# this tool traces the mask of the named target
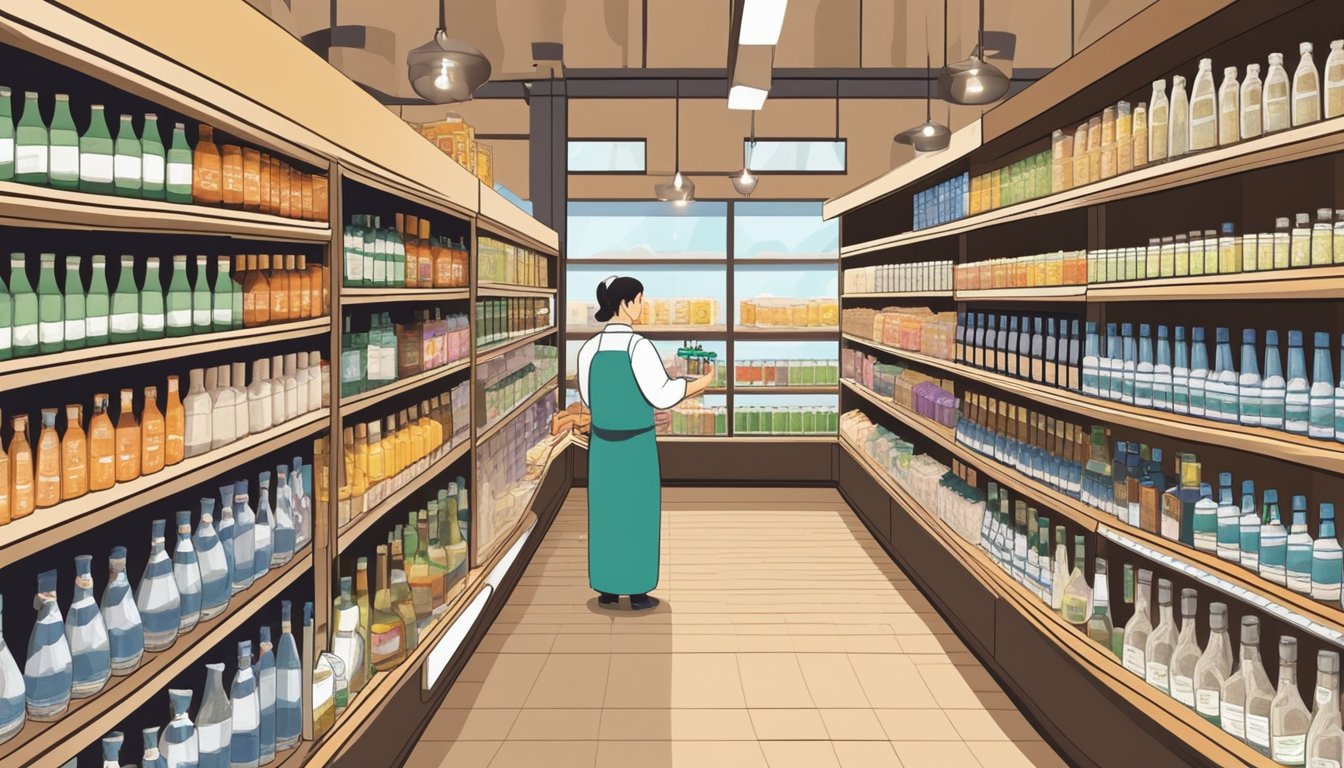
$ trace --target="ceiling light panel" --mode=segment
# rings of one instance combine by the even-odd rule
[[[787,6],[787,0],[745,0],[744,8],[738,42],[743,45],[763,45],[772,46],[778,43]]]
[[[734,110],[749,110],[754,111],[762,109],[768,95],[768,91],[745,85],[734,85],[730,90],[728,98],[728,108]]]

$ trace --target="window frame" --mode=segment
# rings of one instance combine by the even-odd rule
[[[576,175],[644,176],[648,174],[648,143],[646,137],[568,137],[566,141],[566,173]],[[626,170],[576,170],[569,167],[570,147],[575,144],[595,144],[597,143],[639,143],[641,150],[640,169]]]
[[[838,138],[832,137],[822,138],[814,137],[756,137],[754,142],[758,145],[762,144],[813,143],[838,144],[843,148],[844,155],[841,169],[809,170],[760,170],[753,168],[747,168],[756,175],[847,175],[849,156],[847,142],[847,138]],[[752,142],[751,137],[743,137],[743,162],[746,166]]]

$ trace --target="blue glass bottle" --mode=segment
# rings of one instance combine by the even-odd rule
[[[272,535],[273,549],[271,559],[271,567],[276,568],[288,563],[293,556],[296,544],[296,531],[292,506],[292,486],[289,480],[287,465],[281,464],[276,467],[276,502],[274,512]]]
[[[82,555],[75,558],[75,580],[72,603],[65,621],[65,636],[71,652],[73,673],[72,686],[72,698],[79,699],[91,697],[103,689],[110,676],[110,649],[108,633],[94,595],[94,584],[91,572],[92,556]]]
[[[166,520],[154,520],[153,525],[150,557],[136,592],[136,603],[144,628],[144,649],[151,652],[160,651],[171,646],[177,638],[180,618],[180,599],[173,573],[173,567],[165,549]]]
[[[201,498],[201,514],[193,539],[193,545],[196,550],[201,579],[201,605],[200,620],[205,621],[216,617],[228,607],[231,593],[231,585],[226,553],[213,524],[214,498]]]
[[[1173,347],[1172,380],[1172,410],[1177,413],[1184,414],[1190,413],[1189,360],[1185,329],[1183,326],[1176,326]]]
[[[1173,410],[1172,397],[1172,364],[1171,351],[1167,326],[1159,325],[1157,331],[1156,359],[1153,368],[1152,400],[1154,408],[1165,411]]]
[[[276,653],[276,745],[277,751],[292,749],[298,745],[302,727],[302,666],[297,644],[292,632],[291,603],[287,600],[281,602],[281,632]]]
[[[1308,529],[1306,515],[1306,497],[1301,495],[1293,495],[1292,500],[1292,523],[1288,533],[1287,542],[1286,566],[1287,586],[1295,592],[1310,595],[1313,541]]]
[[[264,625],[260,629],[257,660],[253,670],[256,681],[260,715],[259,728],[259,763],[264,766],[274,761],[276,753],[276,707],[277,703],[276,682],[276,668],[271,639],[271,628]]]
[[[1133,404],[1138,407],[1153,408],[1154,364],[1154,353],[1151,335],[1151,325],[1142,322],[1139,326],[1138,347],[1138,360],[1135,368]]]
[[[1277,331],[1269,330],[1265,334],[1265,360],[1260,390],[1260,425],[1267,428],[1285,430],[1285,414],[1286,380],[1284,376],[1278,345],[1279,340]]]
[[[1256,342],[1256,331],[1252,329],[1244,329],[1241,349],[1240,372],[1237,385],[1237,421],[1244,426],[1261,426],[1261,408],[1262,394]]]
[[[1123,389],[1123,366],[1121,337],[1118,333],[1116,323],[1105,324],[1106,337],[1104,343],[1105,355],[1100,362],[1100,376],[1099,387],[1102,397],[1117,401],[1122,399]]]
[[[188,714],[192,698],[192,691],[188,689],[169,688],[171,718],[160,736],[160,746],[167,768],[199,768],[199,753],[196,729]]]
[[[311,510],[311,496],[305,487],[311,483],[310,477],[311,467],[304,464],[302,457],[296,456],[293,460],[290,476],[291,488],[290,502],[296,531],[295,552],[307,545],[311,540],[312,515]]]
[[[1334,436],[1336,441],[1344,442],[1344,335],[1341,335],[1340,364],[1339,374],[1340,378],[1334,393]]]
[[[1133,323],[1122,323],[1121,328],[1121,351],[1122,355],[1120,373],[1120,401],[1129,404],[1134,404],[1137,370],[1137,350],[1133,333]]]
[[[1097,332],[1097,324],[1089,320],[1086,324],[1084,351],[1082,359],[1082,393],[1091,396],[1100,396],[1101,390],[1101,371],[1100,342]]]
[[[1290,433],[1307,434],[1309,430],[1310,418],[1310,381],[1307,377],[1302,332],[1298,331],[1289,331],[1289,343],[1287,357],[1288,368],[1285,384],[1285,396],[1284,429]]]
[[[1313,544],[1311,579],[1311,598],[1336,606],[1340,604],[1341,590],[1341,578],[1344,573],[1344,552],[1335,534],[1335,511],[1333,503],[1321,503],[1319,510],[1320,521],[1317,538]]]
[[[1188,379],[1188,415],[1204,418],[1210,418],[1207,407],[1207,385],[1209,374],[1209,361],[1203,327],[1198,326],[1191,329],[1191,349]]]
[[[1254,572],[1259,572],[1260,541],[1261,519],[1257,509],[1253,480],[1243,480],[1240,513],[1239,561],[1242,566]]]
[[[259,735],[260,707],[255,678],[251,666],[251,641],[241,641],[238,645],[238,669],[232,681],[230,700],[232,709],[232,731],[230,751],[230,768],[258,768],[260,755]]]
[[[3,622],[0,622],[0,744],[4,743],[22,731],[25,721],[25,682],[16,662],[4,639],[2,628]],[[3,600],[0,596],[0,616],[2,616]]]
[[[271,565],[273,550],[273,526],[274,514],[270,503],[271,472],[261,472],[259,478],[259,496],[255,513],[254,534],[254,580],[264,577]]]
[[[69,706],[73,679],[73,670],[70,648],[65,636],[63,619],[57,601],[57,571],[53,569],[39,573],[37,593],[37,618],[31,634],[24,670],[24,681],[26,694],[27,716],[34,721],[49,722],[59,719]]]
[[[219,487],[220,501],[218,523],[214,526],[225,554],[225,558],[229,573],[230,592],[233,592],[232,584],[236,573],[233,541],[234,535],[234,523],[232,507],[233,503],[233,484]]]
[[[185,633],[193,630],[200,619],[203,597],[203,589],[198,557],[191,535],[190,511],[180,510],[177,514],[177,526],[178,536],[173,558],[173,575],[179,595],[179,633]]]
[[[113,731],[104,736],[101,740],[101,744],[104,768],[121,768],[120,757],[120,752],[124,742],[124,735],[118,731]]]
[[[1261,522],[1259,552],[1259,572],[1261,577],[1280,586],[1286,586],[1287,532],[1282,523],[1278,506],[1278,497],[1276,489],[1267,489],[1264,493],[1264,506]]]
[[[224,663],[212,663],[205,665],[206,677],[201,706],[197,716],[197,730],[200,753],[200,768],[229,768],[232,737],[232,712],[230,702],[223,685]]]
[[[159,749],[159,733],[157,728],[144,728],[142,732],[143,753],[142,762],[140,768],[167,768],[167,763]]]
[[[109,578],[102,597],[101,613],[109,638],[111,674],[118,676],[126,675],[138,668],[144,652],[144,635],[142,622],[126,572],[126,548],[118,546],[112,549],[109,559]]]
[[[1335,405],[1334,398],[1334,377],[1332,369],[1330,334],[1318,331],[1314,336],[1313,373],[1309,394],[1309,436],[1316,439],[1334,440]]]
[[[254,581],[256,572],[255,561],[255,514],[249,503],[248,481],[244,480],[235,482],[232,510],[234,521],[232,541],[233,545],[234,569],[232,591],[237,594],[247,589]]]
[[[1237,423],[1239,419],[1239,377],[1235,367],[1228,328],[1220,327],[1216,329],[1216,340],[1214,368],[1208,375],[1206,402],[1206,416],[1211,419],[1231,423]]]
[[[1232,473],[1224,472],[1219,474],[1219,504],[1217,514],[1217,554],[1222,559],[1239,563],[1240,529],[1241,510],[1233,496]]]

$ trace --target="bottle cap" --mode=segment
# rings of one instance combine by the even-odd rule
[[[1121,326],[1121,332],[1123,336],[1131,336],[1133,332],[1133,323],[1123,323]]]
[[[1205,229],[1204,232],[1204,237],[1207,239],[1211,239],[1217,237],[1217,231],[1213,229]]]
[[[1241,643],[1243,646],[1250,645],[1258,645],[1260,638],[1260,623],[1258,617],[1254,616],[1244,616],[1241,620],[1240,624],[1241,628]]]
[[[1306,499],[1304,495],[1293,495],[1291,499],[1291,508],[1294,514],[1301,513],[1305,514],[1306,506]]]
[[[118,731],[113,731],[104,736],[101,741],[104,761],[119,764],[119,754],[124,741],[124,737],[122,733]]]
[[[1280,637],[1279,646],[1280,660],[1284,663],[1295,663],[1298,658],[1298,640],[1294,637],[1285,635]]]
[[[1276,489],[1266,489],[1264,492],[1264,504],[1277,504],[1279,500]]]
[[[1172,598],[1172,583],[1167,579],[1161,577],[1158,581],[1158,598],[1159,604],[1165,604],[1170,602]]]
[[[170,697],[170,702],[171,710],[174,715],[184,715],[188,712],[192,698],[193,693],[191,689],[186,689],[170,688],[168,692]]]
[[[1318,222],[1331,222],[1333,212],[1331,208],[1318,208],[1316,212]]]
[[[1157,325],[1157,337],[1162,340],[1168,339],[1168,327],[1165,325]]]
[[[291,620],[292,610],[291,601],[287,600],[283,600],[281,603],[281,619],[282,623],[289,623]]]
[[[1254,480],[1243,480],[1241,486],[1241,490],[1243,494],[1254,494]]]
[[[1107,323],[1105,327],[1107,336],[1112,336],[1116,335],[1116,331],[1117,325],[1114,323]]]
[[[152,524],[152,539],[163,539],[166,526],[166,521],[161,519],[157,520],[154,520]]]
[[[238,641],[238,654],[240,662],[244,659],[250,659],[251,655],[251,642],[247,640]]]
[[[1230,340],[1229,329],[1224,327],[1218,327],[1216,330],[1216,343],[1221,344],[1229,343]]]
[[[1300,54],[1304,55],[1312,53],[1313,48],[1313,43],[1304,41],[1299,44],[1299,50]]]
[[[1151,570],[1142,568],[1138,570],[1138,581],[1142,584],[1151,584],[1153,574]]]
[[[1151,328],[1150,324],[1144,323],[1139,324],[1139,333],[1141,337],[1147,337],[1151,335]]]
[[[112,548],[109,557],[110,560],[125,560],[127,556],[127,549],[123,546],[117,546]]]
[[[1094,321],[1086,321],[1086,332],[1089,334],[1095,334],[1097,331],[1097,323]]]
[[[1324,348],[1328,348],[1330,345],[1330,334],[1325,332],[1316,332],[1314,335],[1314,345],[1317,349]]]
[[[262,625],[259,630],[259,645],[262,649],[263,654],[265,646],[271,643],[271,627],[267,625]]]
[[[1301,331],[1291,330],[1288,333],[1288,342],[1290,347],[1301,347],[1303,343],[1303,334]]]
[[[1232,236],[1235,232],[1234,224],[1231,222],[1223,222],[1220,227],[1222,236]],[[1235,67],[1230,67],[1229,69],[1235,73]]]
[[[1318,672],[1329,674],[1335,674],[1339,672],[1339,655],[1336,651],[1322,650],[1317,653],[1317,663],[1316,665]]]
[[[1179,343],[1184,342],[1186,338],[1186,330],[1184,326],[1175,326],[1175,340]]]
[[[1265,340],[1267,345],[1272,346],[1277,346],[1279,342],[1278,332],[1275,330],[1267,330],[1265,333]]]
[[[1256,331],[1253,329],[1243,329],[1242,339],[1244,344],[1254,345],[1256,342]]]
[[[1294,219],[1295,224],[1299,226],[1304,226],[1310,224],[1310,214],[1303,212],[1295,214]]]
[[[1199,487],[1200,494],[1202,498],[1208,499],[1212,497],[1212,489],[1208,483],[1201,483]]]
[[[235,481],[234,486],[234,496],[247,496],[249,492],[248,480],[241,480]]]
[[[1163,456],[1163,450],[1154,446],[1151,450],[1151,460],[1160,466]]]
[[[1289,221],[1290,221],[1288,217],[1277,217],[1275,220],[1276,229],[1287,229],[1289,226]]]

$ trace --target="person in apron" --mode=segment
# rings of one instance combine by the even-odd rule
[[[643,312],[643,286],[637,279],[612,276],[597,286],[598,321],[608,323],[602,332],[585,342],[579,352],[577,378],[580,399],[592,411],[588,455],[589,578],[591,588],[599,593],[599,605],[616,606],[621,595],[629,595],[632,610],[652,609],[658,602],[647,594],[658,585],[661,509],[661,480],[654,426],[654,409],[667,409],[706,390],[713,378],[713,370],[696,379],[670,378],[653,343],[633,331]]]

